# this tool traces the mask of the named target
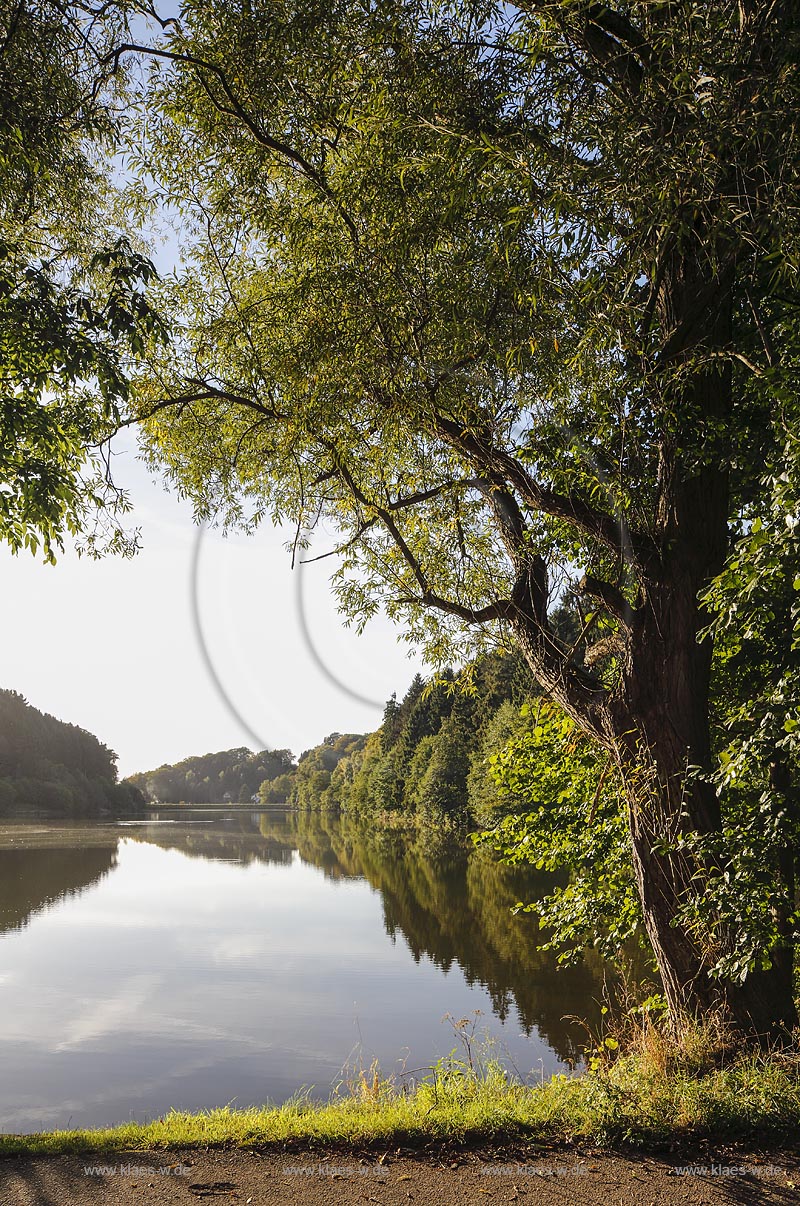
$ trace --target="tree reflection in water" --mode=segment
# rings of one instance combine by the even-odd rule
[[[332,879],[363,878],[381,895],[385,928],[393,942],[401,935],[417,962],[425,956],[445,972],[457,964],[470,985],[483,985],[490,995],[494,1011],[503,1021],[515,1005],[526,1033],[536,1029],[562,1060],[578,1059],[585,1044],[586,1033],[570,1019],[577,1016],[595,1027],[599,1024],[605,980],[614,981],[614,971],[591,950],[575,967],[559,967],[555,952],[536,949],[542,937],[534,914],[512,914],[513,905],[545,895],[555,881],[553,876],[527,868],[503,866],[487,851],[473,849],[468,841],[427,831],[420,835],[367,829],[344,815],[276,810],[241,813],[203,825],[146,826],[133,832],[137,838],[196,857],[239,862],[290,863],[295,856]]]
[[[52,906],[66,897],[78,894],[97,883],[115,868],[117,860],[117,841],[110,844],[95,846],[74,845],[57,847],[0,848],[0,933],[24,928],[34,915]]]

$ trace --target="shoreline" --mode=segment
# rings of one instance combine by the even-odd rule
[[[474,1070],[458,1060],[436,1068],[430,1076],[410,1087],[370,1071],[325,1103],[300,1095],[280,1106],[211,1109],[197,1113],[173,1111],[148,1123],[129,1122],[109,1127],[34,1132],[30,1134],[0,1134],[0,1158],[187,1149],[255,1149],[280,1151],[296,1147],[348,1152],[394,1148],[419,1151],[432,1145],[466,1149],[509,1145],[586,1143],[602,1147],[620,1146],[654,1150],[668,1144],[691,1145],[702,1141],[797,1148],[800,1134],[800,1069],[798,1056],[739,1051],[721,1064],[690,1066],[684,1060],[665,1067],[657,1055],[637,1053],[618,1056],[596,1070],[555,1076],[534,1087],[511,1079],[501,1066],[488,1064]]]

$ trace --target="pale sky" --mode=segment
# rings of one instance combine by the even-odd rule
[[[296,582],[284,544],[287,535],[268,527],[252,538],[208,532],[203,538],[198,574],[200,615],[210,658],[226,692],[248,727],[240,726],[219,693],[204,662],[192,620],[191,567],[196,531],[189,506],[164,490],[137,459],[132,436],[116,443],[115,478],[130,494],[134,507],[129,523],[142,529],[143,550],[132,560],[110,557],[96,563],[68,549],[54,568],[0,544],[0,628],[3,650],[0,686],[17,690],[35,707],[89,730],[118,753],[121,776],[185,757],[238,746],[288,747],[298,754],[333,731],[371,732],[380,722],[384,702],[394,690],[401,697],[421,663],[386,619],[373,621],[361,638],[343,626],[327,585],[335,559],[305,567],[303,581],[309,632],[327,670],[345,685],[337,688],[317,664],[303,637],[298,611]],[[355,701],[346,687],[373,702]],[[326,548],[323,534],[315,550]]]

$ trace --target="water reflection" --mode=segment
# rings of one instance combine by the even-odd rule
[[[367,833],[343,819],[285,812],[160,812],[143,824],[123,826],[56,825],[0,826],[0,1067],[0,1130],[99,1124],[156,1115],[170,1108],[201,1109],[235,1100],[239,1105],[283,1100],[308,1085],[324,1098],[346,1065],[377,1059],[386,1072],[405,1056],[409,1067],[425,1067],[455,1044],[441,1016],[483,1010],[483,1022],[524,1074],[541,1065],[547,1073],[577,1055],[582,1034],[563,1020],[565,1015],[596,1016],[604,969],[597,959],[557,972],[553,956],[535,951],[536,921],[529,915],[511,916],[510,906],[548,887],[544,877],[497,865],[488,855],[451,842]]]
[[[68,848],[37,847],[0,849],[0,932],[19,929],[27,926],[32,916],[64,899],[75,895],[98,882],[116,867],[117,841],[110,845],[95,847],[78,845]]]
[[[176,824],[167,828],[145,827],[139,831],[143,840],[193,856],[240,862],[290,863],[296,850],[303,863],[319,869],[331,880],[364,879],[381,895],[385,928],[392,941],[401,935],[417,964],[424,955],[446,973],[457,964],[469,985],[481,985],[488,991],[496,1017],[506,1021],[514,1005],[525,1032],[537,1030],[564,1062],[579,1058],[584,1037],[570,1019],[576,1015],[594,1025],[599,1022],[604,975],[610,975],[608,967],[591,951],[577,967],[558,967],[554,953],[536,950],[540,937],[535,916],[511,913],[516,902],[535,900],[553,888],[554,876],[527,868],[503,866],[486,851],[472,849],[467,843],[429,833],[411,839],[396,831],[371,832],[349,819],[327,814],[273,811],[229,816],[203,829]],[[173,811],[154,814],[160,819],[181,816]]]

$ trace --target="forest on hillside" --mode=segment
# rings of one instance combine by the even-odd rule
[[[144,805],[144,797],[130,782],[117,782],[116,754],[83,728],[62,721],[31,706],[22,695],[12,690],[0,690],[0,817],[34,812],[73,817],[139,813]]]
[[[150,802],[165,804],[247,803],[257,796],[261,786],[266,780],[272,784],[277,803],[287,802],[291,787],[291,776],[296,766],[289,750],[265,750],[255,754],[244,746],[229,750],[188,757],[175,764],[165,764],[156,769],[137,773],[126,780],[143,793]]]
[[[498,801],[489,759],[527,723],[520,710],[528,699],[538,693],[522,658],[516,654],[495,653],[482,656],[459,674],[449,669],[428,680],[417,674],[401,701],[392,695],[386,706],[380,728],[363,738],[333,736],[302,755],[296,768],[290,802],[300,808],[338,809],[367,819],[394,814],[436,821],[446,817],[457,823],[488,820]],[[262,799],[268,799],[269,786],[262,787]]]
[[[305,810],[338,810],[369,819],[395,814],[438,820],[447,817],[458,823],[490,818],[497,801],[489,760],[512,737],[528,724],[520,709],[537,691],[519,654],[493,653],[480,658],[458,674],[449,669],[428,680],[417,674],[401,701],[394,694],[386,704],[381,726],[370,735],[331,733],[319,744],[303,752],[296,764],[288,750],[254,752],[241,748],[198,756],[132,776],[129,781],[156,803],[245,803],[252,800],[263,805],[288,805]]]

